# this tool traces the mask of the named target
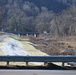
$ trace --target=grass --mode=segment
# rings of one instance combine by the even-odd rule
[[[37,69],[42,70],[66,70],[66,68],[59,66],[56,65],[52,63],[49,64],[49,62],[47,65],[43,66],[39,65],[41,66],[34,66],[33,65],[31,66],[32,65],[29,66],[24,65],[26,66],[23,65],[19,66],[17,65],[12,65],[14,66],[10,65],[8,66],[6,65],[0,66],[0,69],[30,69],[39,70]]]
[[[0,46],[4,45],[2,44],[6,42],[11,38],[15,39],[19,41],[23,44],[24,48],[29,54],[33,56],[34,54],[34,56],[38,56],[47,55],[45,53],[41,52],[41,51],[36,49],[33,45],[31,45],[29,41],[23,40],[24,38],[14,34],[9,35],[11,36],[5,38],[3,41],[3,42],[0,43]],[[27,64],[24,62],[10,62],[10,65],[18,65],[23,66]],[[6,55],[2,53],[2,50],[0,50],[0,55]],[[0,64],[1,65],[5,65],[7,64],[3,62],[1,63]],[[35,65],[33,63],[29,63],[29,65]],[[25,39],[26,39],[26,38],[25,37]]]
[[[5,33],[4,32],[0,32],[0,36],[4,35]]]
[[[11,34],[10,37],[17,40],[21,40],[21,37],[17,35],[13,34]]]

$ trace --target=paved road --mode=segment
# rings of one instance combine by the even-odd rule
[[[74,70],[0,70],[0,75],[76,75],[76,71]]]

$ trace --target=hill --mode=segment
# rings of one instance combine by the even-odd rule
[[[76,9],[76,0],[0,0],[0,31],[15,32],[36,32],[43,33],[45,31],[51,34],[52,35],[57,35],[61,36],[70,35],[74,35],[76,34],[75,31],[76,33],[75,29],[76,29],[75,23],[76,25],[75,21],[76,17],[75,19]]]

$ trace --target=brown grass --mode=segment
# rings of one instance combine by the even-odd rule
[[[50,55],[75,55],[76,53],[75,49],[76,47],[76,37],[75,36],[71,37],[73,36],[69,37],[58,37],[54,36],[56,37],[46,36],[42,36],[41,34],[41,36],[34,38],[36,37],[29,37],[30,41],[38,45],[37,46],[36,48],[39,49],[44,52]],[[66,47],[68,50],[64,50]],[[64,49],[62,49],[63,47]],[[74,51],[73,49],[74,47]]]

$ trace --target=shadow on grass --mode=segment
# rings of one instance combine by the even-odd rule
[[[15,69],[24,70],[22,69],[27,70],[27,69],[31,70],[29,69],[34,70],[76,70],[76,67],[64,67],[58,66],[54,64],[51,63],[45,66],[16,66],[18,65],[14,66],[11,65],[7,66],[0,66],[0,69]]]

